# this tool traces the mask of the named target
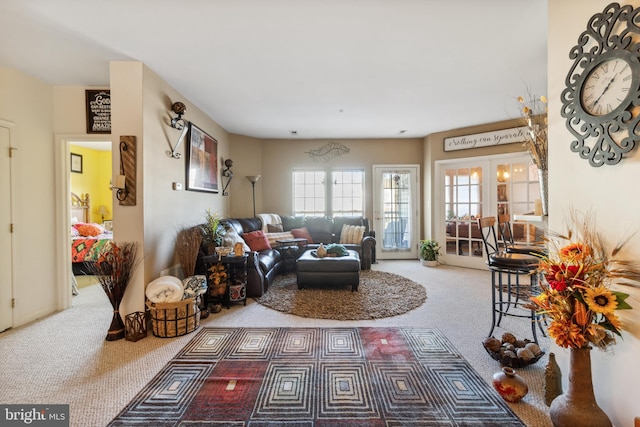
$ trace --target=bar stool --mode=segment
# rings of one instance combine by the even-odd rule
[[[499,238],[503,245],[507,253],[516,253],[540,256],[545,256],[547,253],[547,249],[545,246],[537,244],[520,244],[514,242],[513,232],[510,220],[510,215],[506,214],[500,214],[498,217],[498,230]]]
[[[533,341],[537,343],[537,337],[536,322],[542,334],[546,336],[538,315],[535,310],[525,307],[530,302],[529,297],[539,293],[537,270],[540,258],[532,255],[517,253],[509,253],[500,250],[495,227],[496,217],[479,217],[477,221],[481,234],[487,259],[486,263],[492,275],[492,325],[488,336],[491,336],[496,326],[500,326],[503,316],[506,316],[531,319]],[[528,283],[521,283],[520,276],[525,276],[529,278]]]

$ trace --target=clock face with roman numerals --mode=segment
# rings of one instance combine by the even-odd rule
[[[602,62],[596,65],[588,74],[582,85],[581,94],[581,100],[584,111],[593,116],[604,116],[610,114],[620,106],[628,104],[627,99],[630,93],[631,85],[633,81],[631,68],[628,62],[621,58],[614,58]]]
[[[574,138],[570,145],[571,151],[578,153],[581,158],[588,160],[591,166],[614,165],[620,162],[624,155],[632,151],[640,140],[640,28],[634,21],[640,16],[640,9],[627,5],[621,6],[617,3],[610,3],[603,11],[592,16],[587,24],[587,28],[578,37],[578,43],[569,51],[569,58],[574,61],[565,79],[566,86],[561,95],[562,106],[561,114],[566,120],[566,126]]]

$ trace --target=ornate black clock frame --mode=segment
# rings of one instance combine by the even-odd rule
[[[578,44],[571,49],[569,56],[574,62],[565,80],[566,87],[561,94],[562,107],[561,114],[566,120],[566,126],[576,139],[571,142],[570,149],[579,154],[581,158],[588,159],[591,166],[598,167],[604,164],[613,165],[619,163],[623,155],[633,150],[640,137],[640,8],[633,9],[630,5],[621,6],[617,3],[611,3],[603,11],[592,16],[587,24],[587,28],[578,38]]]

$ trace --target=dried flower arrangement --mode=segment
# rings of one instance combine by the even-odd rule
[[[620,336],[624,326],[616,314],[616,310],[633,308],[624,300],[630,295],[611,289],[615,285],[622,285],[638,287],[640,283],[640,262],[616,258],[618,254],[632,236],[627,236],[610,251],[607,248],[603,237],[596,227],[593,215],[589,212],[583,215],[573,210],[570,216],[570,224],[577,228],[577,233],[570,229],[567,234],[553,234],[548,240],[550,247],[549,255],[541,258],[539,271],[544,278],[541,282],[542,293],[532,298],[531,307],[548,318],[548,333],[559,346],[566,348],[585,348],[591,345],[604,350],[616,343],[616,336]]]
[[[521,96],[518,98],[524,123],[528,127],[529,137],[523,144],[526,148],[536,166],[541,170],[548,170],[547,158],[548,150],[548,137],[547,100],[545,96],[536,97],[529,93],[527,100]]]

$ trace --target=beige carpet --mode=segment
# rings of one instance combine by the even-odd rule
[[[304,317],[320,319],[351,320],[363,320],[390,317],[399,315],[416,308],[423,304],[426,299],[426,291],[424,286],[396,274],[378,271],[361,271],[358,291],[353,293],[350,286],[307,287],[301,290],[297,288],[296,274],[292,273],[280,276],[275,279],[273,284],[263,296],[256,300],[261,304],[278,311]]]
[[[171,339],[149,336],[137,342],[123,340],[108,342],[104,340],[111,318],[112,310],[102,289],[96,286],[81,289],[71,309],[47,317],[39,321],[0,334],[0,403],[70,403],[71,427],[102,427],[109,423],[160,370],[193,338],[193,334]],[[442,266],[425,269],[417,260],[381,261],[373,266],[373,270],[397,273],[425,286],[429,298],[421,306],[404,314],[387,318],[356,321],[343,321],[305,318],[286,314],[267,308],[250,299],[246,306],[234,305],[203,320],[200,326],[223,327],[336,327],[353,326],[438,328],[488,384],[500,367],[485,351],[481,342],[488,332],[490,325],[490,275],[488,271]],[[544,367],[548,360],[546,356],[535,365],[518,370],[529,386],[529,393],[520,403],[509,405],[528,426],[551,427],[543,389]],[[530,334],[530,325],[524,319],[504,319],[503,328],[496,331],[496,335],[506,331],[526,337]],[[542,340],[541,347],[548,351],[548,340]],[[561,366],[564,375],[567,367]]]

